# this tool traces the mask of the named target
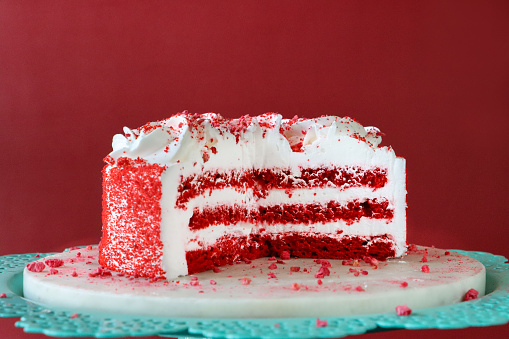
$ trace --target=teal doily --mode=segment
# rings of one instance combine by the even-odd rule
[[[85,313],[76,314],[72,311],[51,309],[37,305],[22,297],[23,269],[27,263],[54,253],[10,255],[0,257],[0,293],[5,293],[7,298],[0,298],[0,317],[22,317],[15,325],[24,328],[25,332],[38,333],[61,337],[79,337],[88,336],[102,338],[157,335],[162,337],[253,338],[336,338],[387,329],[433,329],[455,329],[476,326],[484,326],[501,325],[509,322],[509,265],[506,258],[488,253],[453,250],[478,260],[485,265],[487,277],[486,296],[467,302],[427,309],[416,310],[409,316],[398,316],[394,313],[343,317],[328,317],[320,320],[327,320],[327,327],[317,327],[317,318],[267,319],[199,319],[189,318],[175,319],[149,317],[121,316],[113,314]]]

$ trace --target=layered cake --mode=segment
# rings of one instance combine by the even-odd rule
[[[332,259],[371,258],[378,260],[402,256],[406,250],[406,218],[405,159],[396,156],[391,147],[380,147],[381,133],[377,128],[362,126],[352,119],[329,116],[312,119],[283,119],[281,115],[269,113],[255,117],[244,116],[238,119],[226,119],[217,114],[191,114],[183,112],[161,121],[149,123],[134,130],[124,128],[124,134],[113,137],[113,150],[106,159],[107,163],[103,171],[103,234],[99,248],[99,263],[106,268],[134,276],[173,278],[205,271],[226,265],[267,256]]]

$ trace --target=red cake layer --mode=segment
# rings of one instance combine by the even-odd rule
[[[253,235],[248,237],[225,236],[221,238],[212,246],[204,250],[197,250],[186,252],[186,257],[189,274],[197,273],[236,262],[245,259],[254,259],[267,256],[280,256],[281,252],[288,251],[293,257],[306,258],[348,259],[369,256],[379,260],[384,260],[395,255],[394,242],[390,236],[384,235],[371,237],[347,236],[337,239],[321,234],[313,234],[288,233],[282,234]]]
[[[334,187],[341,189],[353,187],[368,187],[375,190],[384,186],[387,181],[387,170],[380,168],[364,169],[360,167],[332,167],[327,169],[317,168],[301,168],[300,176],[292,176],[290,169],[262,169],[238,171],[234,170],[227,172],[210,171],[183,177],[178,189],[177,207],[185,209],[187,202],[196,197],[211,191],[232,187],[239,190],[253,189],[254,195],[259,198],[266,197],[270,189],[284,189],[290,194],[292,189]]]
[[[122,158],[117,161],[117,166],[103,171],[103,226],[103,235],[100,243],[99,258],[100,264],[111,269],[134,275],[153,276],[160,276],[165,273],[161,268],[161,261],[163,245],[160,236],[161,209],[160,202],[162,194],[160,177],[165,168],[154,164],[148,164],[141,159],[133,160],[126,158]],[[108,222],[113,219],[117,222]]]
[[[336,201],[330,201],[326,203],[296,204],[286,204],[267,206],[260,206],[256,209],[250,209],[246,207],[238,205],[224,205],[211,207],[195,208],[189,224],[190,229],[195,230],[203,229],[213,225],[232,225],[242,222],[262,225],[285,224],[312,224],[321,223],[323,224],[342,220],[347,222],[347,224],[353,224],[363,217],[377,219],[392,219],[394,211],[388,208],[389,202],[384,199],[369,199],[362,202],[359,200],[354,200],[342,205]]]

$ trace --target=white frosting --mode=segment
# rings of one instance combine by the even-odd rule
[[[387,233],[393,236],[397,244],[396,255],[400,256],[405,253],[406,239],[406,219],[405,160],[396,156],[391,147],[379,147],[381,140],[380,131],[374,127],[364,127],[350,118],[342,118],[330,116],[312,119],[282,119],[281,115],[269,113],[256,117],[227,120],[214,113],[191,115],[185,112],[159,122],[150,123],[135,130],[124,128],[124,135],[115,135],[113,139],[113,152],[109,155],[114,159],[121,157],[136,158],[140,157],[148,162],[168,167],[162,175],[162,205],[161,237],[163,244],[162,266],[168,277],[188,274],[184,251],[196,246],[188,242],[196,236],[188,227],[194,206],[239,202],[249,206],[310,201],[346,201],[353,198],[386,197],[394,211],[394,218],[388,223],[383,219],[384,227],[373,227],[373,222],[365,220],[346,227],[342,221],[326,228],[341,228],[347,230],[346,234],[379,235]],[[384,187],[375,191],[366,188],[297,190],[289,201],[287,194],[276,191],[270,192],[268,197],[259,200],[253,197],[252,191],[240,194],[231,189],[216,191],[210,196],[198,197],[188,202],[186,211],[175,207],[180,177],[207,171],[227,171],[235,169],[287,168],[294,175],[299,175],[302,167],[359,166],[363,168],[379,167],[387,169],[388,181]],[[200,236],[205,244],[212,243],[216,238],[206,232]],[[243,126],[239,132],[231,133],[231,126]],[[250,229],[247,225],[242,231],[249,233]],[[310,197],[311,192],[317,192],[317,197]]]

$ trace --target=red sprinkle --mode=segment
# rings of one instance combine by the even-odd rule
[[[412,310],[405,305],[401,305],[396,307],[396,311],[398,316],[409,316],[412,312]]]
[[[464,301],[467,301],[477,299],[478,297],[479,292],[478,291],[474,289],[469,289],[471,290],[467,291],[464,297]]]
[[[289,251],[282,251],[280,255],[280,258],[284,260],[286,260],[290,259],[290,255]]]
[[[328,325],[328,324],[327,320],[320,320],[318,317],[316,320],[316,327],[327,327]]]
[[[41,272],[44,270],[45,266],[45,264],[41,262],[32,262],[27,265],[27,269],[32,272]]]
[[[44,261],[47,266],[54,268],[62,266],[64,263],[65,262],[61,259],[48,259]]]
[[[270,264],[268,268],[271,269],[276,269],[277,267],[278,266],[274,263],[271,264],[271,266]]]
[[[428,265],[424,265],[421,267],[421,271],[425,273],[429,273],[430,271],[430,270]]]

